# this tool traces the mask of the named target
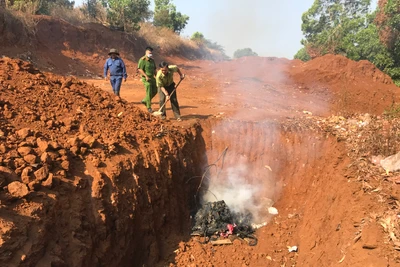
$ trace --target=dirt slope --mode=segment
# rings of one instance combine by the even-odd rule
[[[188,130],[171,127],[163,124],[124,100],[114,99],[112,95],[74,79],[61,77],[48,73],[42,73],[26,62],[2,58],[0,66],[1,113],[0,118],[1,139],[0,202],[1,240],[0,257],[3,266],[29,266],[38,264],[42,266],[86,266],[100,264],[104,266],[123,266],[132,261],[155,263],[163,250],[163,245],[159,242],[172,233],[180,232],[187,224],[189,202],[182,180],[200,173],[198,167],[202,165],[202,149],[197,137],[196,126]],[[200,157],[184,158],[196,143]],[[198,160],[195,165],[192,160]]]
[[[136,62],[144,44],[122,43],[123,52],[134,51],[133,55],[125,54],[129,77],[122,87],[122,99],[111,96],[108,81],[87,78],[101,74],[107,46],[121,44],[122,38],[93,24],[91,30],[77,28],[65,23],[44,17],[40,20],[37,35],[41,45],[28,47],[25,39],[10,34],[7,28],[0,26],[0,34],[11,40],[18,40],[22,46],[1,45],[0,52],[10,56],[29,56],[35,64],[3,57],[0,61],[0,261],[6,266],[302,266],[397,266],[399,258],[382,220],[388,211],[396,212],[399,208],[393,201],[398,193],[395,183],[384,183],[378,168],[369,175],[348,166],[355,166],[352,148],[342,140],[351,139],[351,135],[343,137],[320,126],[333,120],[332,128],[340,132],[353,133],[340,123],[345,121],[350,130],[354,128],[350,121],[365,120],[326,115],[362,113],[380,115],[394,101],[398,101],[399,92],[389,78],[368,62],[354,62],[340,56],[329,55],[306,63],[284,59],[250,57],[227,62],[195,61],[158,54],[156,60],[166,59],[179,65],[188,76],[177,91],[184,122],[162,121],[147,114],[140,102],[144,95],[143,87],[136,73]],[[195,206],[194,199],[205,166],[213,163],[228,146],[225,169],[243,163],[249,167],[244,182],[262,189],[256,197],[273,199],[280,215],[270,218],[270,223],[256,232],[260,244],[251,248],[243,241],[235,240],[232,246],[216,247],[201,244],[190,236],[190,217]],[[364,168],[371,169],[365,150],[358,158]],[[85,80],[40,71],[37,66],[67,75],[74,74]],[[299,246],[299,253],[288,253],[287,246]],[[210,189],[206,183],[203,190]]]

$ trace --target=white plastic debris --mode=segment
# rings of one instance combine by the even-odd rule
[[[291,246],[293,247],[288,247],[288,251],[291,252],[297,252],[298,251],[298,247],[296,246]]]
[[[380,165],[384,168],[386,172],[392,172],[398,170],[400,170],[400,152],[396,154],[388,157],[380,161]]]
[[[273,207],[269,207],[268,210],[268,212],[272,215],[277,215],[278,214],[278,210],[277,209]]]
[[[251,224],[252,228],[254,229],[258,229],[267,225],[267,222],[266,222],[259,224],[254,224],[256,223]]]

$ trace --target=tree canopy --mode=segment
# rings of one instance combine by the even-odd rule
[[[370,12],[371,0],[315,0],[311,8],[302,15],[302,31],[305,38],[300,42],[303,46],[294,57],[303,60],[307,60],[330,53],[343,55],[354,60],[369,60],[392,77],[395,81],[400,79],[400,69],[397,67],[400,62],[396,52],[396,46],[400,52],[400,42],[398,36],[400,28],[400,0],[388,0],[384,6],[381,2],[379,11]],[[387,38],[385,43],[382,38],[382,30],[385,27],[391,31],[386,31]],[[376,18],[379,13],[381,18],[378,24]]]
[[[127,31],[132,30],[139,30],[139,23],[151,17],[151,13],[149,9],[150,1],[148,0],[102,0],[103,4],[107,9],[107,19],[111,26]]]
[[[75,3],[74,1],[66,0],[15,0],[13,1],[6,1],[7,3],[7,7],[13,9],[32,14],[40,14],[49,15],[51,10],[52,6],[56,6],[69,8],[71,9],[73,8]]]
[[[189,16],[185,15],[180,12],[176,11],[176,6],[172,2],[172,0],[154,0],[155,4],[153,24],[156,26],[166,27],[172,29],[174,32],[179,33],[184,29],[188,22]]]
[[[233,57],[236,58],[244,57],[247,56],[257,56],[259,55],[250,48],[244,48],[242,49],[237,49],[234,53]]]

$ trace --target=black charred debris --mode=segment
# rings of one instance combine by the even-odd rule
[[[240,238],[245,240],[252,246],[257,245],[257,238],[253,235],[255,231],[251,225],[253,218],[250,212],[242,213],[236,213],[230,210],[226,203],[223,201],[209,202],[203,205],[197,212],[194,218],[194,225],[192,228],[192,235],[205,237],[206,242],[220,238],[228,238],[232,240],[236,238]]]

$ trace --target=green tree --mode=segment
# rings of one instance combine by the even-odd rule
[[[303,47],[295,54],[294,58],[297,59],[299,59],[303,61],[309,61],[311,58],[307,51],[308,50],[304,47]]]
[[[198,32],[193,33],[190,39],[198,44],[204,44],[206,40],[203,34],[202,33],[197,31]]]
[[[174,32],[179,33],[184,29],[188,22],[189,16],[185,15],[180,12],[177,12],[176,7],[172,2],[172,0],[155,0],[155,5],[153,23],[156,26],[166,27],[172,29]]]
[[[380,69],[389,75],[397,84],[400,79],[400,49],[400,0],[381,0],[379,4],[380,8],[378,12],[369,13],[370,0],[315,0],[311,8],[302,15],[302,30],[305,38],[300,42],[305,46],[299,50],[295,57],[302,60],[306,60],[329,53],[336,54],[340,54],[354,60],[368,60],[373,63]]]
[[[125,31],[138,30],[140,29],[139,23],[151,17],[151,11],[149,10],[150,0],[103,0],[103,4],[107,7],[107,17],[108,21],[112,27],[120,29]]]
[[[88,17],[92,18],[96,18],[98,14],[98,10],[97,8],[98,4],[98,0],[86,0],[86,1],[83,6],[84,13],[86,13]]]
[[[52,7],[54,6],[70,8],[71,9],[73,8],[75,3],[74,1],[66,0],[17,0],[13,1],[10,1],[8,7],[17,10],[28,13],[35,14],[42,14],[49,15]]]
[[[197,31],[198,32],[193,33],[190,39],[195,42],[195,43],[201,47],[206,47],[209,49],[219,51],[221,54],[223,59],[229,59],[229,57],[225,54],[225,50],[224,47],[216,42],[211,41],[213,40],[206,39],[202,33]]]
[[[245,48],[243,49],[239,49],[235,51],[233,56],[234,58],[238,58],[248,56],[257,56],[259,55],[255,52],[251,50],[253,49],[249,48]]]
[[[302,29],[305,39],[303,39],[301,43],[305,46],[308,54],[313,57],[323,55],[327,53],[343,54],[347,50],[342,41],[348,35],[354,35],[358,32],[367,27],[367,17],[369,14],[370,0],[315,0],[311,8],[302,15]]]
[[[400,0],[388,0],[384,1],[380,0],[379,3],[379,8],[377,16],[375,20],[379,30],[379,36],[385,47],[388,51],[392,60],[391,64],[388,64],[385,69],[385,72],[389,74],[394,80],[396,84],[400,85],[400,19]]]

